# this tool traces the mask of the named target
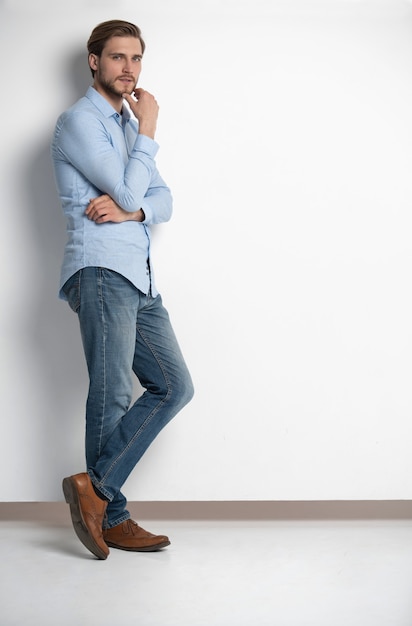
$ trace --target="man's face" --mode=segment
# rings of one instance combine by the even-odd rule
[[[132,93],[136,86],[141,70],[142,48],[139,39],[127,36],[115,36],[108,40],[104,48],[100,57],[93,54],[89,55],[89,59],[90,67],[95,70],[94,81],[94,85],[96,89],[110,100],[116,100],[121,97],[123,93]]]

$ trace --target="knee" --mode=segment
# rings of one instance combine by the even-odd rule
[[[177,385],[176,385],[172,394],[173,400],[177,411],[179,411],[191,401],[194,395],[194,386],[191,378],[189,374],[187,376],[180,378]]]
[[[188,404],[193,398],[194,394],[194,386],[192,381],[190,377],[184,386],[184,390],[182,394],[183,398],[184,405]]]

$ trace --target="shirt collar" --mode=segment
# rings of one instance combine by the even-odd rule
[[[105,117],[119,116],[117,112],[102,95],[98,92],[91,85],[87,91],[85,95],[98,109]],[[125,105],[122,109],[122,114],[124,121],[128,121],[130,119],[130,115],[129,111]]]

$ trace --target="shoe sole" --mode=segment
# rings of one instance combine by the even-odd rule
[[[133,548],[121,546],[111,542],[105,540],[106,544],[110,547],[127,551],[146,552],[153,552],[158,551],[170,545],[170,541],[166,541],[152,546],[143,547],[139,548]]]
[[[62,485],[66,502],[70,505],[70,510],[73,527],[77,536],[84,546],[99,559],[103,560],[107,559],[107,555],[95,542],[90,534],[82,516],[79,498],[77,490],[70,478],[64,478]]]

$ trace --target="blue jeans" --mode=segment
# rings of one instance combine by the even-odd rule
[[[120,490],[132,470],[163,427],[190,401],[193,395],[193,385],[161,298],[143,294],[121,275],[105,268],[87,267],[74,274],[65,284],[64,291],[71,307],[78,315],[89,376],[89,389],[86,408],[86,457],[87,469],[96,491],[108,501],[106,527],[112,527],[129,518],[126,499]],[[133,372],[137,377],[145,391],[132,406]]]

